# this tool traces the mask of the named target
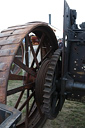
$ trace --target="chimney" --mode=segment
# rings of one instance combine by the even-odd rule
[[[49,23],[51,26],[51,14],[49,14]]]

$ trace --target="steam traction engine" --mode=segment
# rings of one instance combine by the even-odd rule
[[[17,127],[18,128],[37,128],[42,126],[47,118],[54,119],[62,108],[65,99],[73,100],[84,101],[85,91],[85,57],[84,53],[85,49],[85,25],[83,22],[80,26],[81,28],[79,29],[76,23],[76,10],[71,10],[68,5],[66,1],[64,1],[64,25],[63,46],[63,50],[58,48],[58,44],[54,33],[47,23],[39,22],[33,22],[27,23],[23,25],[9,27],[8,29],[4,30],[0,33],[0,127],[3,128]],[[36,44],[36,50],[34,49]],[[22,118],[20,112],[22,112]],[[10,104],[11,108],[8,107]],[[34,39],[31,37],[34,36]],[[23,41],[24,39],[24,43],[22,43]],[[33,44],[33,40],[35,40],[34,42]],[[21,116],[21,120],[19,120]],[[31,63],[30,61],[31,58]]]

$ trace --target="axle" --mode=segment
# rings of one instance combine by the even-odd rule
[[[84,102],[85,97],[84,99],[85,95],[85,83],[77,82],[76,83],[73,79],[69,79],[63,78],[62,82],[63,84],[63,88],[61,87],[63,91],[62,90],[62,95],[63,93],[66,97],[66,99],[74,100]],[[62,85],[61,84],[61,86],[62,86]]]

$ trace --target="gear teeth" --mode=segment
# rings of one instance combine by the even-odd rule
[[[60,56],[55,54],[51,56],[54,57],[51,59],[55,58],[56,60],[56,57]]]
[[[54,66],[55,66],[55,61],[53,62],[52,60],[51,65]]]
[[[43,95],[43,97],[49,99],[50,97],[50,95],[46,93],[46,94]]]
[[[49,109],[50,109],[50,104],[46,103],[45,103],[43,107]]]
[[[45,114],[47,117],[48,119],[49,117],[49,112],[46,112],[49,110],[46,110]]]
[[[54,53],[54,56],[56,54],[60,55],[60,54],[62,50],[61,49],[57,49]]]
[[[47,70],[45,81],[44,88],[43,93],[44,91],[43,100],[43,107],[45,115],[50,119],[53,119],[55,114],[55,112],[53,116],[52,109],[52,105],[51,107],[52,101],[52,93],[53,87],[52,86],[53,78],[56,66],[57,63],[61,53],[61,50],[59,49],[55,51],[54,54],[54,56],[53,54],[49,64],[48,71]]]
[[[46,108],[46,113],[45,111],[46,116],[49,116],[49,113],[50,109],[48,108]]]
[[[53,76],[53,73],[49,71],[48,70],[47,75],[52,76]]]
[[[53,59],[51,60],[56,62],[56,58],[51,58]]]
[[[50,100],[46,99],[44,99],[43,102],[46,103],[50,103]]]
[[[46,88],[45,87],[44,92],[50,93],[51,89],[50,88]]]
[[[44,84],[45,87],[47,87],[51,88],[51,83],[47,84]]]
[[[50,65],[52,66],[49,66],[48,70],[54,71],[54,66]]]
[[[46,81],[51,82],[53,80],[50,78],[45,78]]]
[[[46,108],[46,112],[45,115],[47,113],[46,117],[48,114],[49,116],[49,111],[50,111],[49,107]]]

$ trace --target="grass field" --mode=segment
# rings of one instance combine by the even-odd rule
[[[85,104],[83,103],[72,101],[70,101],[66,100],[62,109],[58,116],[53,120],[47,120],[44,126],[42,127],[45,128],[85,128]],[[17,94],[14,95],[9,97],[8,100],[8,105],[13,106],[14,106],[15,101],[16,103],[16,99],[17,99],[19,94],[15,95]],[[9,89],[14,88],[17,86],[18,88],[18,86],[24,84],[20,81],[17,81],[17,83],[13,82],[14,81],[9,81]],[[25,97],[23,97],[21,102],[23,102],[24,98],[26,98],[26,95],[23,96]],[[23,113],[24,115],[24,111],[25,111],[23,108]]]
[[[62,109],[60,113],[59,114],[56,119],[52,120],[47,120],[44,126],[42,127],[45,128],[85,128],[85,104],[79,102],[71,101],[66,100]]]

